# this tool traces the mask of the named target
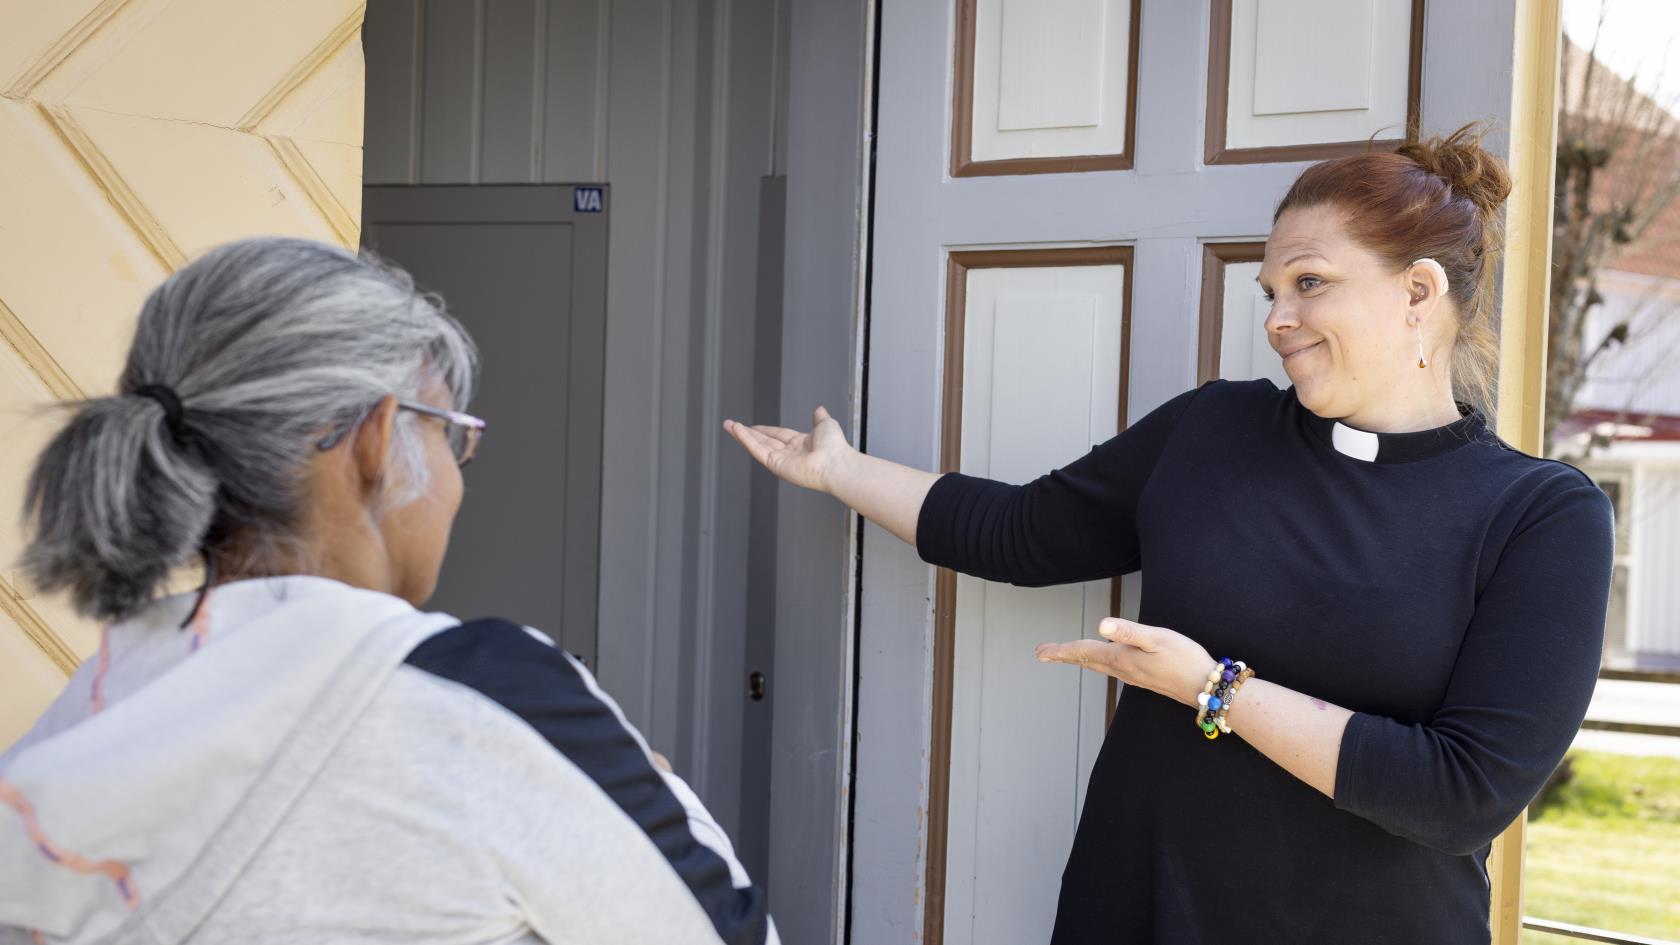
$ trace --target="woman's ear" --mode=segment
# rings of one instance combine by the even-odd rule
[[[385,395],[357,428],[352,446],[354,460],[357,472],[365,493],[371,495],[381,487],[386,476],[398,405],[395,395]]]
[[[1434,259],[1425,257],[1415,261],[1408,266],[1403,275],[1408,297],[1407,315],[1410,323],[1420,325],[1431,315],[1439,303],[1447,294],[1449,286],[1444,267]]]

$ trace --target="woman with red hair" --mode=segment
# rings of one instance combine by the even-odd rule
[[[925,561],[984,578],[1031,586],[1087,581],[1146,570],[1139,622],[1104,619],[1100,639],[1039,646],[1036,657],[1104,672],[1126,683],[1092,778],[1063,881],[1053,943],[1239,942],[1456,944],[1489,941],[1489,844],[1537,794],[1579,729],[1596,679],[1612,559],[1611,506],[1589,478],[1570,466],[1525,455],[1499,440],[1486,419],[1497,353],[1492,302],[1509,176],[1468,127],[1446,138],[1321,163],[1306,169],[1278,206],[1259,279],[1272,305],[1264,327],[1294,386],[1216,381],[1180,395],[1072,464],[1023,486],[914,470],[857,452],[820,407],[811,433],[726,422],[726,427],[757,460],[788,482],[829,493],[918,549]]]

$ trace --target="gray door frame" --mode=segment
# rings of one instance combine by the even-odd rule
[[[1133,170],[952,179],[947,173],[956,2],[932,0],[888,5],[881,26],[866,424],[869,453],[928,470],[938,466],[945,253],[954,249],[1120,244],[1133,246],[1131,359],[1126,373],[1128,420],[1135,420],[1196,382],[1198,284],[1203,242],[1263,237],[1270,229],[1272,209],[1305,163],[1204,166],[1202,162],[1210,4],[1149,0],[1142,4]],[[852,943],[919,941],[924,919],[932,713],[934,571],[911,549],[871,523],[862,532],[851,900]],[[1446,131],[1471,120],[1509,116],[1515,0],[1451,5],[1450,15],[1425,18],[1422,116],[1426,133]],[[1507,146],[1497,128],[1488,143],[1502,154]],[[1135,601],[1139,582],[1129,578],[1126,596]]]
[[[826,496],[782,485],[777,494],[774,695],[771,748],[770,897],[778,928],[786,942],[841,943],[848,935],[856,624],[857,517]],[[807,429],[814,406],[825,405],[855,439],[860,435],[864,316],[876,1],[785,0],[789,20],[785,239],[783,258],[780,424]],[[910,941],[851,937],[854,942]]]
[[[538,628],[554,636],[562,647],[595,666],[598,650],[598,629],[602,460],[608,232],[612,193],[605,184],[502,184],[494,185],[371,185],[363,189],[364,236],[376,237],[379,226],[407,224],[548,224],[569,226],[573,229],[569,343],[567,367],[566,439],[564,567],[563,616],[560,626]],[[600,212],[579,212],[573,199],[580,185],[601,191]],[[494,435],[494,417],[488,417],[490,436]]]

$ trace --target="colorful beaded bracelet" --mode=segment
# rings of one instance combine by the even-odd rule
[[[1231,730],[1227,721],[1227,715],[1234,704],[1238,694],[1244,683],[1254,676],[1254,670],[1239,662],[1237,665],[1242,666],[1234,678],[1221,693],[1221,705],[1216,716],[1213,721],[1217,728],[1224,734],[1230,734]]]
[[[1214,692],[1222,681],[1223,666],[1217,666],[1208,673],[1206,684],[1202,692],[1198,694],[1197,699],[1199,708],[1196,717],[1196,724],[1210,740],[1218,736],[1217,728],[1206,718],[1210,710],[1217,710],[1221,704]]]
[[[1209,671],[1205,688],[1197,697],[1198,709],[1196,724],[1208,740],[1216,739],[1222,732],[1229,733],[1228,724],[1223,724],[1232,697],[1241,684],[1254,674],[1243,661],[1224,658]],[[1217,714],[1212,718],[1208,717],[1210,712]]]

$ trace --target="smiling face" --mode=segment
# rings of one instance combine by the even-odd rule
[[[1383,401],[1418,384],[1416,324],[1424,315],[1410,290],[1407,271],[1395,272],[1389,263],[1353,240],[1344,224],[1343,212],[1330,204],[1290,209],[1279,218],[1267,242],[1259,282],[1272,306],[1265,325],[1270,343],[1280,355],[1302,405],[1322,417],[1356,419],[1380,412]]]

